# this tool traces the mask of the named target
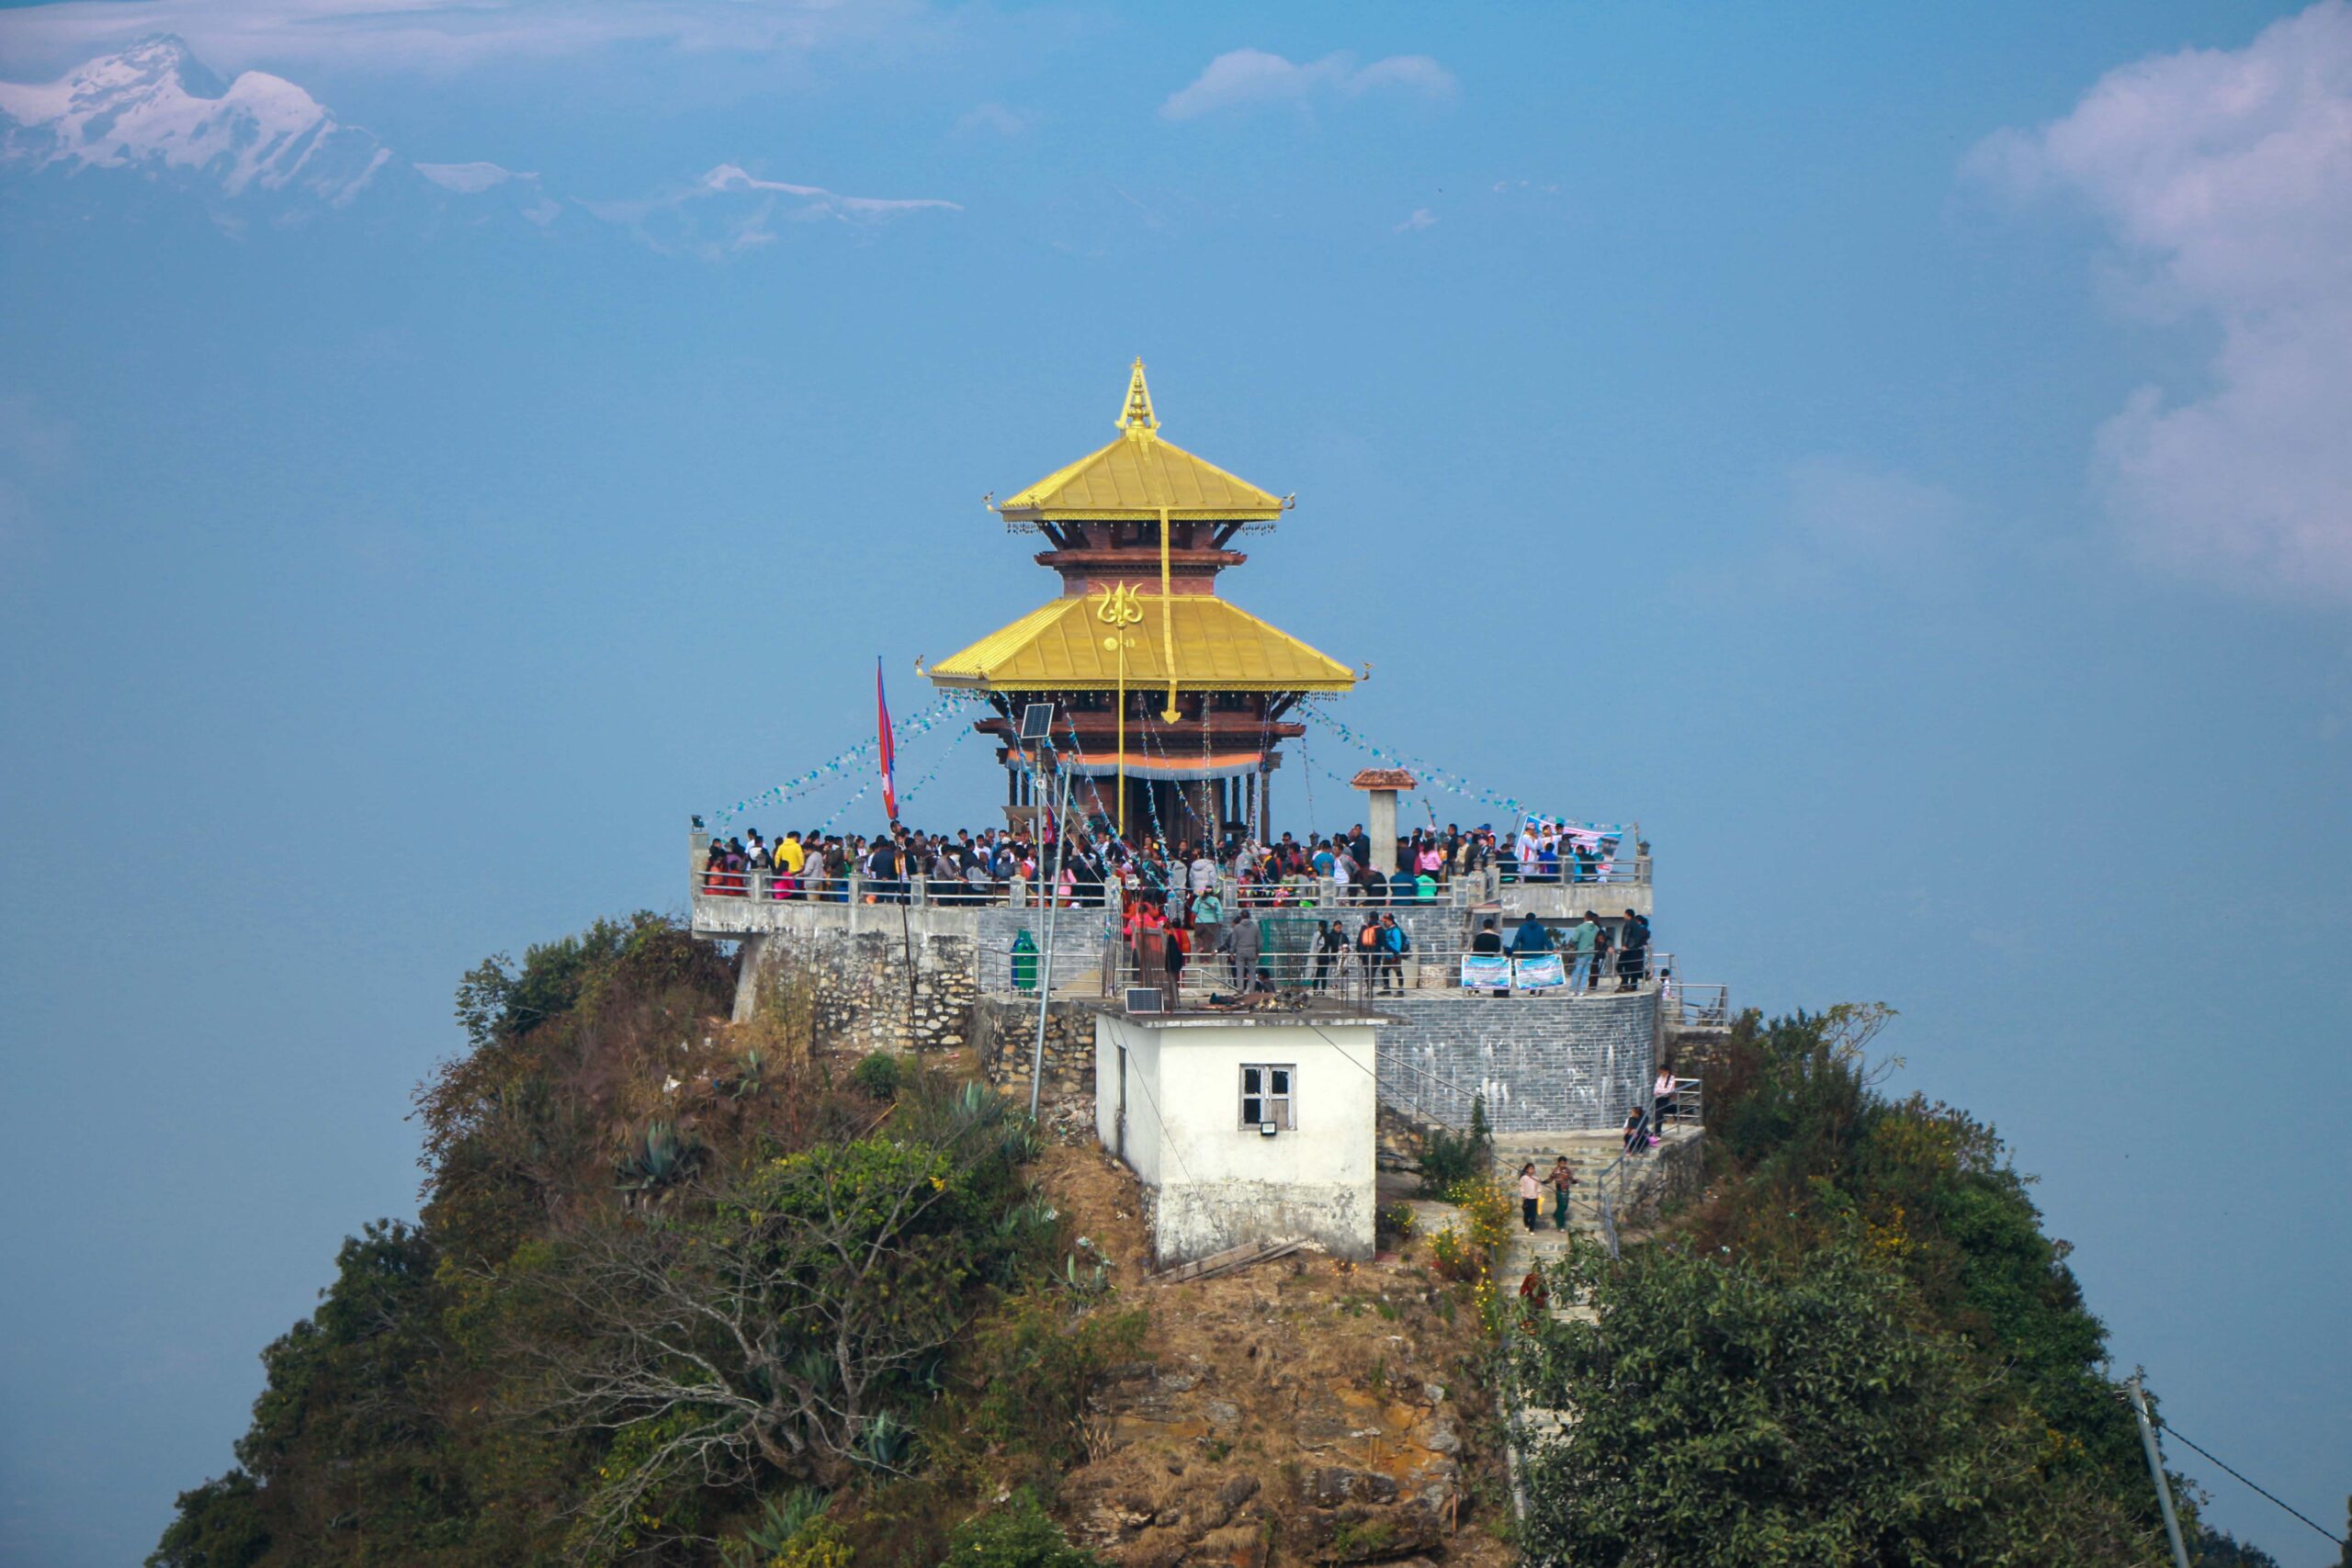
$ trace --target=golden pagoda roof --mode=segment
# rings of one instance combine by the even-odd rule
[[[1158,518],[1163,509],[1172,520],[1263,522],[1279,518],[1287,502],[1161,438],[1140,358],[1134,365],[1115,440],[1030,486],[999,505],[1000,513],[1010,523]]]
[[[1125,685],[1139,688],[1166,684],[1170,677],[1164,654],[1171,629],[1178,688],[1194,690],[1348,691],[1358,679],[1346,666],[1224,600],[1204,593],[1163,596],[1136,592],[1127,600],[1141,619],[1125,625]],[[924,672],[939,686],[1000,691],[1114,689],[1120,683],[1119,649],[1103,644],[1116,633],[1101,617],[1103,597],[1059,598],[931,667]]]

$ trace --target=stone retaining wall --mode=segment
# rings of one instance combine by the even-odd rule
[[[776,986],[786,981],[811,987],[820,1031],[852,1050],[954,1050],[969,1043],[983,964],[1010,969],[1012,944],[1022,931],[1042,944],[1044,910],[993,908],[978,909],[831,905],[797,901],[763,911],[767,930],[744,937],[734,1017],[746,1020]],[[1100,969],[1103,913],[1100,908],[1059,910],[1054,935],[1056,973],[1066,976]],[[1002,989],[1010,974],[989,977],[989,988]]]
[[[970,1039],[987,1080],[1008,1093],[1025,1100],[1035,1045],[1036,1003],[1034,999],[979,998],[973,1006]],[[1048,1005],[1041,1102],[1061,1101],[1082,1093],[1091,1096],[1094,1089],[1095,1018],[1106,1004],[1081,1000],[1056,1000]]]
[[[1379,1087],[1382,1100],[1412,1117],[1458,1126],[1468,1124],[1470,1097],[1484,1094],[1490,1125],[1499,1134],[1607,1130],[1621,1126],[1629,1107],[1645,1102],[1653,1071],[1658,1022],[1656,994],[1476,998],[1404,995],[1379,998],[1374,1005],[1396,1022],[1380,1032]]]
[[[1026,1090],[1035,1000],[982,997],[978,965],[1001,964],[1017,931],[1043,935],[1037,909],[910,910],[902,927],[895,907],[861,907],[852,928],[844,908],[790,905],[770,913],[767,932],[745,937],[735,1016],[746,1019],[781,983],[807,986],[820,1031],[851,1052],[975,1049],[990,1081]],[[1655,993],[1490,998],[1427,989],[1374,999],[1379,1012],[1396,1021],[1378,1033],[1381,1100],[1419,1119],[1466,1125],[1471,1094],[1486,1093],[1490,1122],[1498,1134],[1613,1129],[1646,1093],[1659,1032]],[[1045,1093],[1049,1098],[1081,1092],[1092,1084],[1092,1021],[1101,1002],[1057,998],[1049,1012]],[[1100,967],[1102,912],[1064,910],[1056,931],[1057,972],[1075,976]],[[1402,910],[1419,948],[1457,946],[1464,911],[1435,907]],[[1710,1040],[1676,1032],[1677,1066],[1703,1077]]]

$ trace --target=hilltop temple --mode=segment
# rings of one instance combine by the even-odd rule
[[[1034,760],[1018,741],[1017,722],[1024,706],[1041,702],[1053,707],[1052,761],[1071,773],[1079,807],[1125,836],[1148,834],[1172,840],[1221,841],[1228,829],[1261,831],[1272,819],[1272,781],[1283,742],[1304,732],[1287,715],[1305,695],[1351,691],[1359,673],[1217,595],[1217,575],[1249,558],[1231,546],[1238,536],[1270,531],[1292,503],[1178,446],[1161,434],[1141,359],[1136,360],[1112,442],[1042,479],[995,506],[1011,531],[1041,534],[1050,546],[1034,558],[1061,576],[1060,596],[927,669],[937,686],[983,693],[992,712],[975,728],[999,740],[1010,818],[1023,825],[1035,813]]]
[[[1484,1122],[1504,1160],[1567,1156],[1589,1168],[1583,1221],[1605,1231],[1695,1178],[1703,1063],[1730,1017],[1725,989],[1671,977],[1673,955],[1649,946],[1626,974],[1570,972],[1537,934],[1593,923],[1619,936],[1653,915],[1652,861],[1638,827],[1610,830],[1611,858],[1544,875],[1506,854],[1401,892],[1390,878],[1260,883],[1203,860],[1215,901],[1185,964],[1171,964],[1148,922],[1126,931],[1131,896],[1115,874],[1050,893],[1042,875],[931,881],[933,867],[848,871],[821,886],[758,867],[711,874],[711,830],[696,817],[688,841],[694,931],[740,943],[738,1020],[779,1008],[841,1049],[967,1053],[1000,1089],[1091,1118],[1105,1150],[1136,1172],[1163,1266],[1204,1265],[1238,1248],[1311,1243],[1349,1258],[1370,1255],[1382,1166],[1408,1166],[1426,1135]],[[1272,784],[1286,742],[1303,743],[1306,698],[1351,692],[1362,674],[1219,596],[1219,574],[1244,562],[1235,540],[1273,527],[1291,504],[1165,439],[1138,360],[1110,442],[996,505],[1010,529],[1045,536],[1036,560],[1060,577],[1057,597],[923,671],[940,688],[980,696],[1016,829],[1043,828],[1042,789],[1071,788],[1072,815],[1136,844],[1273,840]],[[1406,768],[1359,771],[1338,810],[1370,825],[1374,872],[1398,832],[1397,796],[1423,786]],[[1679,1119],[1654,1161],[1626,1157],[1623,1124],[1672,1106]],[[1022,723],[1038,705],[1051,711],[1050,744],[1024,743]],[[1321,940],[1339,921],[1350,957]],[[1139,886],[1131,899],[1139,919],[1156,895]]]

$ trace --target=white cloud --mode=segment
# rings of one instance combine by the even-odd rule
[[[2352,602],[2352,6],[2324,0],[2233,50],[2199,50],[2151,58],[2109,73],[2064,118],[2029,131],[2005,130],[1979,145],[1967,163],[1973,177],[2014,195],[2059,195],[2086,203],[2106,222],[2129,270],[2136,310],[2220,327],[2209,388],[2185,400],[2145,386],[2098,432],[2093,470],[2107,510],[2138,552],[2170,568],[2229,585],[2297,596]]]
[[[1435,227],[1441,220],[1427,208],[1415,209],[1404,220],[1396,225],[1395,231],[1399,233],[1423,231]]]
[[[721,164],[688,185],[640,201],[581,203],[594,217],[627,226],[655,249],[717,257],[747,252],[776,242],[776,223],[832,221],[865,225],[920,211],[962,212],[959,203],[937,198],[888,198],[842,195],[820,186],[759,178],[734,164]]]
[[[1278,104],[1303,104],[1328,96],[1352,97],[1377,91],[1399,91],[1431,99],[1450,96],[1455,89],[1455,78],[1434,60],[1421,55],[1391,56],[1360,67],[1351,54],[1336,53],[1302,64],[1258,49],[1240,49],[1216,56],[1196,79],[1171,96],[1160,107],[1161,117],[1173,120],[1193,118],[1227,109]]]

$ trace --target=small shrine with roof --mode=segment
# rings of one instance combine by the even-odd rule
[[[1231,546],[1243,534],[1269,531],[1293,504],[1181,448],[1161,435],[1140,358],[1134,364],[1114,440],[995,505],[1011,531],[1042,534],[1050,546],[1035,558],[1061,576],[1059,596],[924,671],[938,687],[983,693],[991,714],[975,727],[996,739],[1008,776],[1008,814],[1018,822],[1035,813],[1034,760],[1019,740],[1018,719],[1029,704],[1052,705],[1052,764],[1073,775],[1073,806],[1125,835],[1215,841],[1230,829],[1266,829],[1281,743],[1305,732],[1289,712],[1309,694],[1349,692],[1361,674],[1218,595],[1217,574],[1249,558]]]

